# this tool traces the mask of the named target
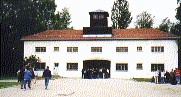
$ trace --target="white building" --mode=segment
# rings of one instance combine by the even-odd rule
[[[57,74],[63,77],[82,77],[82,68],[104,68],[109,70],[110,78],[149,78],[153,76],[155,71],[164,69],[169,71],[174,68],[178,66],[178,46],[177,41],[178,37],[172,34],[164,32],[154,29],[112,29],[111,27],[107,27],[107,17],[110,15],[106,12],[101,10],[97,10],[90,13],[90,27],[84,27],[83,30],[49,30],[35,34],[35,35],[28,36],[21,38],[24,42],[24,57],[35,55],[39,57],[42,63],[36,68],[40,69],[44,69],[48,65],[53,74]]]

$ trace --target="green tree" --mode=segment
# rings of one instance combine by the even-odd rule
[[[71,20],[70,22],[71,17],[70,12],[69,14],[68,7],[67,9],[66,7],[62,9],[61,19],[63,24],[62,25],[62,29],[68,29],[69,24],[70,26]]]
[[[62,12],[59,12],[52,17],[52,20],[50,24],[51,24],[51,25],[50,29],[59,30],[65,29],[69,29],[69,26],[71,22],[70,19],[71,21],[71,16],[68,10],[69,9],[65,7],[65,8],[62,9]]]
[[[179,0],[178,2],[178,7],[176,9],[176,13],[175,17],[177,20],[177,22],[172,24],[170,31],[171,33],[176,35],[181,36],[181,3]]]
[[[178,5],[178,9],[177,7],[176,9],[177,13],[176,11],[176,16],[175,16],[177,20],[181,21],[181,1]]]
[[[1,53],[2,75],[14,75],[18,67],[17,66],[21,65],[23,61],[23,41],[20,40],[22,37],[34,34],[48,29],[50,24],[52,15],[54,15],[55,10],[56,6],[54,0],[2,0],[1,3],[2,4],[1,9],[0,24],[1,22]]]
[[[178,20],[176,23],[172,23],[170,30],[171,33],[177,35],[177,36],[181,36],[181,24]]]
[[[28,57],[25,57],[23,63],[24,61],[23,65],[25,66],[28,65],[33,68],[37,67],[37,64],[38,66],[40,62],[40,58],[35,55],[32,55]]]
[[[172,33],[180,37],[180,39],[178,39],[178,67],[181,71],[181,1],[179,0],[177,0],[178,7],[176,9],[176,13],[175,17],[177,20],[177,21],[171,28],[171,33]]]
[[[141,14],[137,15],[136,26],[136,28],[152,28],[154,20],[153,21],[154,17],[150,16],[152,15],[150,14],[146,11],[142,12]]]
[[[180,3],[181,3],[181,0],[177,0],[177,4]]]
[[[132,18],[131,16],[131,12],[129,12],[129,5],[128,1],[124,0],[116,0],[113,5],[111,12],[111,16],[112,26],[113,29],[124,29],[128,27],[131,22]]]
[[[160,24],[158,29],[165,32],[170,32],[170,27],[171,29],[172,24],[170,20],[171,19],[166,18],[164,19],[163,19],[161,24]]]

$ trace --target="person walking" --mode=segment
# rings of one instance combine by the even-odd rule
[[[177,69],[179,68],[175,68],[174,73],[177,83],[178,84],[180,84],[180,72],[181,74],[180,70]]]
[[[158,82],[160,85],[161,81],[161,70],[157,71],[159,72],[158,75]]]
[[[83,80],[85,77],[84,73],[84,69],[82,69],[82,76]]]
[[[18,81],[19,83],[20,81],[21,89],[23,89],[24,79],[24,71],[25,71],[23,67],[22,66],[18,75]]]
[[[99,71],[99,78],[103,78],[102,68],[100,68]]]
[[[165,70],[162,70],[161,73],[161,84],[165,83],[165,75],[164,77],[165,74]]]
[[[158,78],[159,74],[158,70],[156,71],[155,72],[155,84],[158,84]]]
[[[38,76],[38,72],[35,68],[34,73],[35,77],[34,78],[34,84],[36,84],[36,79]]]
[[[26,85],[28,82],[28,87],[31,89],[30,83],[32,74],[31,73],[29,69],[29,66],[26,66],[26,71],[24,73],[24,92],[26,89]]]
[[[172,69],[170,73],[170,84],[175,85],[176,83],[176,81],[173,69]]]
[[[35,76],[33,68],[30,68],[30,72],[32,73],[30,85],[32,85],[33,81],[34,81],[35,84]]]
[[[89,79],[92,79],[93,77],[93,70],[91,68],[89,71]]]
[[[170,83],[170,79],[169,81],[170,77],[170,73],[167,71],[166,70],[165,77],[166,77],[165,80],[166,78],[165,83]]]
[[[50,80],[52,76],[51,74],[51,71],[49,70],[49,66],[46,66],[48,67],[44,70],[43,75],[42,77],[45,78],[45,89],[48,89],[49,78]]]
[[[83,73],[83,77],[84,79],[87,78],[86,75],[86,69],[84,69]]]

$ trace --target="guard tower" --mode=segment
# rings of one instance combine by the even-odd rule
[[[108,22],[107,17],[109,17],[109,16],[108,12],[101,10],[94,10],[96,11],[89,12],[90,18],[90,27],[83,27],[83,35],[102,35],[106,36],[104,35],[110,35],[108,36],[112,35],[112,27],[108,27]]]

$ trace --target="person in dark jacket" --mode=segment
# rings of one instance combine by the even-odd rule
[[[30,68],[30,72],[32,73],[31,80],[30,84],[32,85],[34,79],[34,84],[35,82],[35,76],[33,68]]]
[[[31,73],[29,70],[29,66],[26,66],[26,71],[24,71],[24,92],[26,89],[26,85],[28,82],[28,87],[31,89],[30,83],[32,74]]]
[[[45,89],[48,89],[49,78],[50,80],[52,76],[51,75],[51,71],[49,70],[49,66],[46,66],[48,67],[44,70],[43,75],[42,77],[45,78]]]
[[[165,77],[166,81],[164,82],[169,83],[170,82],[169,78],[170,80],[170,74],[167,70],[166,72],[165,75],[166,79]]]
[[[22,89],[23,89],[24,77],[24,73],[25,69],[22,67],[21,67],[18,77],[18,82],[20,82],[21,88]]]

